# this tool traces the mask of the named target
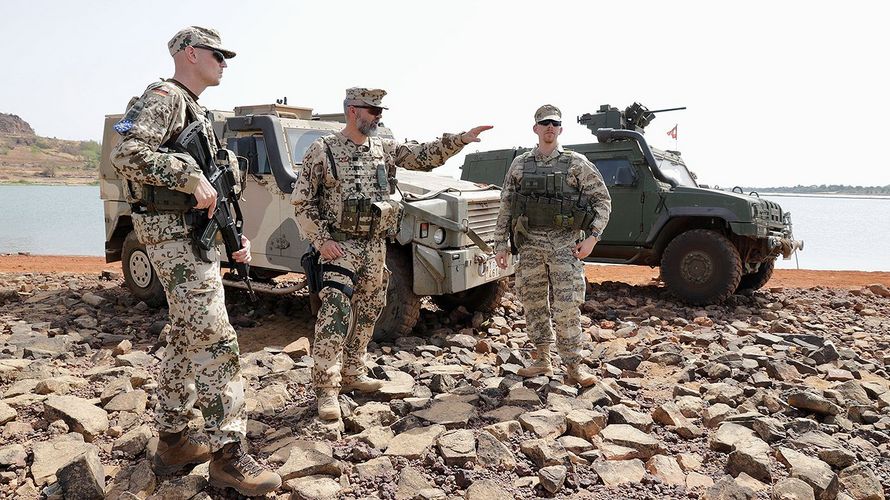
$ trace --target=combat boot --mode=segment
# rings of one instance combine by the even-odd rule
[[[341,412],[338,397],[338,391],[335,389],[325,389],[318,392],[317,400],[318,412],[319,418],[323,420],[339,420],[341,417]]]
[[[264,495],[279,488],[282,481],[280,475],[263,467],[250,455],[243,450],[240,442],[231,442],[224,445],[220,450],[213,452],[209,468],[209,482],[213,487],[221,489],[232,488],[241,494],[248,497]]]
[[[353,391],[357,391],[363,393],[369,393],[378,391],[383,387],[384,381],[372,378],[367,375],[362,375],[354,377],[344,377],[341,387],[340,392],[344,393]]]
[[[593,385],[597,382],[597,377],[592,373],[591,373],[586,364],[581,363],[567,366],[567,372],[569,377],[583,387],[587,387]]]
[[[550,346],[548,345],[536,346],[537,358],[530,366],[522,368],[516,371],[518,375],[525,378],[533,377],[542,375],[551,376],[553,375],[553,368],[551,362]]]
[[[158,443],[152,462],[152,467],[155,473],[161,475],[173,474],[185,466],[194,465],[206,462],[211,459],[211,451],[205,437],[193,436],[187,428],[175,433],[160,431]]]

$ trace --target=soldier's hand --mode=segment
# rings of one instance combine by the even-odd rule
[[[326,261],[332,261],[345,255],[345,254],[336,241],[331,240],[327,240],[322,246],[319,250],[321,257]]]
[[[502,269],[506,269],[508,264],[507,261],[507,250],[498,251],[495,257],[495,260],[498,266]]]
[[[480,142],[479,133],[483,132],[493,128],[493,126],[487,125],[478,126],[463,134],[462,140],[467,143],[476,142]]]
[[[573,255],[577,258],[582,260],[590,255],[593,249],[598,241],[596,237],[591,236],[577,244],[573,250]]]
[[[242,235],[241,238],[242,249],[232,253],[233,260],[240,263],[249,264],[251,261],[251,257],[250,250],[251,244],[249,240],[246,236]]]
[[[200,209],[208,209],[208,218],[212,218],[216,208],[217,192],[207,179],[202,175],[194,193],[197,203],[195,208]]]

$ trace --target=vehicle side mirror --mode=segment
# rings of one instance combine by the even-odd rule
[[[615,186],[631,186],[636,185],[637,177],[633,169],[629,167],[623,166],[618,168],[615,174]]]

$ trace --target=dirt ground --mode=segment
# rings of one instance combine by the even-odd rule
[[[821,286],[832,288],[855,288],[878,283],[890,287],[890,272],[832,271],[797,270],[777,269],[768,284],[769,287],[802,288]],[[121,271],[121,263],[117,262],[109,264],[101,257],[21,255],[17,254],[0,254],[0,272],[55,272],[78,273],[97,273],[103,270]],[[615,266],[590,264],[586,266],[586,274],[590,282],[617,281],[635,285],[657,283],[659,270],[641,266]]]

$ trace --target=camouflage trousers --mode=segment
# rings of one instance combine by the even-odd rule
[[[155,409],[155,420],[159,429],[168,432],[179,432],[189,423],[193,406],[199,408],[205,420],[205,430],[213,450],[219,449],[226,443],[240,440],[246,433],[243,380],[241,376],[237,335],[228,320],[217,252],[215,262],[207,263],[197,258],[182,217],[175,215],[141,216],[133,214],[134,228],[139,239],[145,245],[150,260],[165,291],[169,307],[170,327],[158,377],[158,404]]]
[[[338,266],[354,274],[355,282],[343,273],[330,271],[324,266],[323,280],[341,284],[354,290],[351,299],[339,288],[324,286],[319,293],[321,304],[316,325],[312,353],[314,361],[312,380],[316,390],[339,388],[343,378],[352,378],[367,374],[365,360],[375,324],[385,304],[389,272],[385,267],[386,246],[383,239],[362,240],[357,239],[338,242],[345,255],[326,264]]]
[[[580,352],[581,345],[580,306],[586,296],[582,262],[572,255],[577,235],[573,232],[561,230],[530,230],[528,237],[519,250],[520,259],[516,266],[516,281],[519,298],[524,306],[529,340],[536,346],[553,344],[553,330],[555,326],[557,349],[565,364],[576,364],[581,361]]]

